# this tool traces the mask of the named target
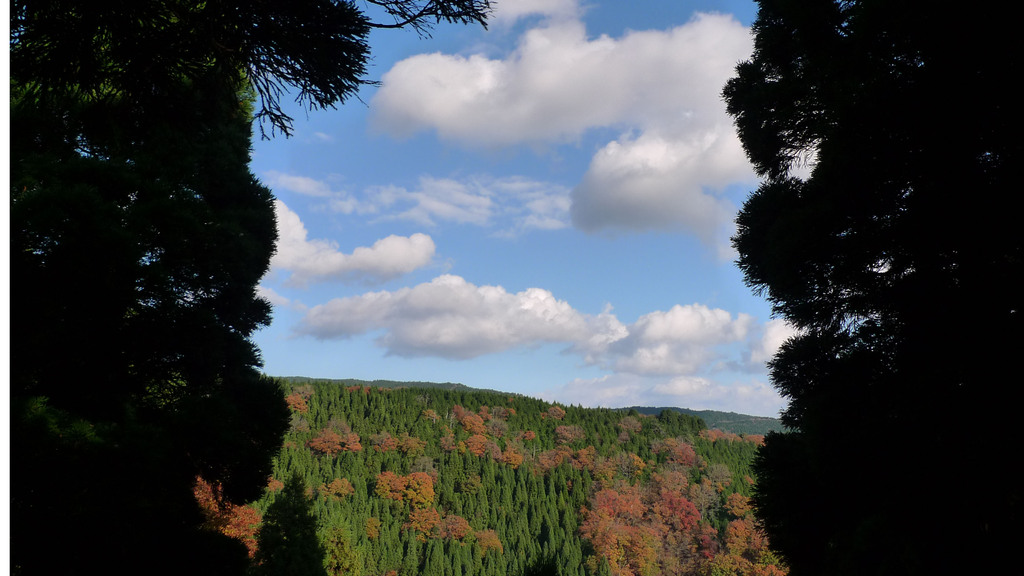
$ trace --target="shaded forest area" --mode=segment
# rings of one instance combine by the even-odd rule
[[[699,418],[667,410],[656,416],[618,410],[565,407],[526,397],[466,389],[390,388],[322,381],[282,380],[292,419],[263,496],[248,507],[217,507],[213,488],[201,481],[196,492],[207,503],[208,525],[247,543],[258,573],[276,573],[286,565],[310,567],[302,574],[403,575],[524,575],[785,574],[751,513],[752,461],[762,439],[709,431]]]

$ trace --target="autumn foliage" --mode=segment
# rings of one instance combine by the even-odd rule
[[[413,530],[417,533],[417,538],[421,541],[425,541],[427,537],[431,534],[441,521],[439,512],[433,508],[416,508],[410,512],[408,521],[403,527]]]
[[[435,495],[433,478],[425,472],[414,472],[405,476],[401,476],[387,470],[376,477],[375,494],[383,498],[398,502],[408,502],[414,507],[420,508],[428,506],[433,502]]]
[[[341,434],[330,428],[325,428],[315,437],[308,442],[308,446],[313,450],[329,456],[333,456],[344,451],[358,452],[362,450],[362,446],[358,434],[353,433]]]
[[[442,538],[457,540],[461,540],[474,533],[468,521],[464,517],[457,515],[451,514],[444,517],[439,526],[439,536]]]
[[[546,417],[555,420],[563,420],[567,412],[562,408],[558,406],[551,406],[546,413]]]
[[[351,483],[347,478],[336,478],[328,484],[322,484],[318,491],[321,496],[328,499],[338,500],[346,497],[354,493],[354,488]]]
[[[489,551],[494,550],[500,554],[504,552],[504,548],[497,534],[494,530],[488,529],[476,533],[476,538],[479,549],[482,555],[486,555]]]
[[[569,444],[583,440],[586,436],[585,432],[580,426],[574,425],[564,425],[555,427],[555,432],[556,442],[560,444]]]
[[[308,412],[308,405],[305,397],[298,393],[294,393],[287,396],[285,399],[290,409],[296,412],[303,413],[303,414]]]
[[[246,546],[250,559],[255,555],[257,547],[256,537],[262,518],[259,512],[251,506],[233,504],[224,500],[223,492],[220,485],[212,485],[197,475],[193,489],[193,493],[203,513],[204,519],[204,528],[219,532],[229,537],[239,540]]]
[[[461,421],[464,430],[470,434],[477,435],[485,435],[487,432],[487,428],[482,417],[476,414],[468,413],[463,418]]]

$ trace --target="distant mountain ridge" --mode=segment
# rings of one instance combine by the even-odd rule
[[[765,435],[769,432],[779,432],[785,430],[780,419],[774,418],[711,410],[697,410],[675,407],[653,407],[633,406],[619,409],[625,411],[634,410],[640,414],[657,416],[664,410],[671,410],[701,418],[709,429],[716,429],[742,435]],[[460,383],[446,382],[403,381],[317,378],[301,376],[285,376],[277,378],[291,382],[298,383],[318,381],[334,383],[345,386],[367,386],[375,388],[424,388],[463,391],[480,391],[523,396],[519,393],[491,389],[471,387]]]
[[[639,414],[652,415],[658,415],[664,410],[676,411],[701,418],[710,429],[717,429],[727,432],[744,435],[765,435],[769,432],[780,432],[784,430],[781,420],[777,418],[741,414],[733,412],[728,412],[709,410],[696,410],[674,407],[636,407],[623,408],[623,410],[636,410]]]

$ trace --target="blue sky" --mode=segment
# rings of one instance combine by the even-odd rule
[[[295,113],[295,136],[254,142],[252,170],[276,195],[281,240],[261,290],[274,305],[274,324],[256,335],[268,375],[436,381],[516,392],[563,403],[612,407],[647,405],[713,409],[774,416],[785,403],[769,385],[764,362],[790,332],[743,283],[728,242],[736,210],[756,183],[719,94],[737,62],[750,55],[753,2],[501,0],[490,27],[438,26],[426,40],[409,31],[380,31],[371,38],[373,57],[369,79],[381,81],[335,110]]]

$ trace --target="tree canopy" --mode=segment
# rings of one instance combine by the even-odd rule
[[[486,0],[390,0],[376,5],[408,18],[377,24],[353,2],[322,0],[283,2],[151,0],[97,4],[73,0],[17,0],[11,4],[11,200],[12,571],[17,574],[89,574],[125,570],[161,573],[241,573],[247,562],[245,549],[207,529],[193,489],[198,479],[219,487],[226,502],[246,502],[259,496],[288,422],[288,409],[277,383],[260,375],[261,357],[250,336],[270,321],[270,305],[258,295],[257,284],[267,269],[277,238],[271,192],[248,170],[253,120],[288,135],[292,120],[281,108],[286,95],[312,107],[331,107],[354,95],[365,79],[369,31],[376,26],[406,25],[426,31],[432,22],[484,22],[490,7]]]
[[[1021,393],[1007,365],[1024,343],[1021,315],[1024,247],[1013,204],[1020,191],[1016,172],[1022,161],[1022,111],[1009,71],[1021,69],[1020,51],[1011,46],[1021,10],[947,10],[922,2],[760,0],[752,59],[741,63],[723,92],[749,157],[764,180],[740,210],[734,242],[747,283],[771,302],[774,312],[801,330],[770,363],[773,383],[790,402],[782,420],[793,432],[769,435],[759,461],[758,508],[774,545],[784,554],[794,574],[951,573],[962,567],[974,572],[1005,562],[1020,529],[1021,489],[974,478],[950,478],[950,464],[999,476],[1010,473],[1014,417]],[[986,415],[984,440],[935,422],[937,415],[963,412]]]

